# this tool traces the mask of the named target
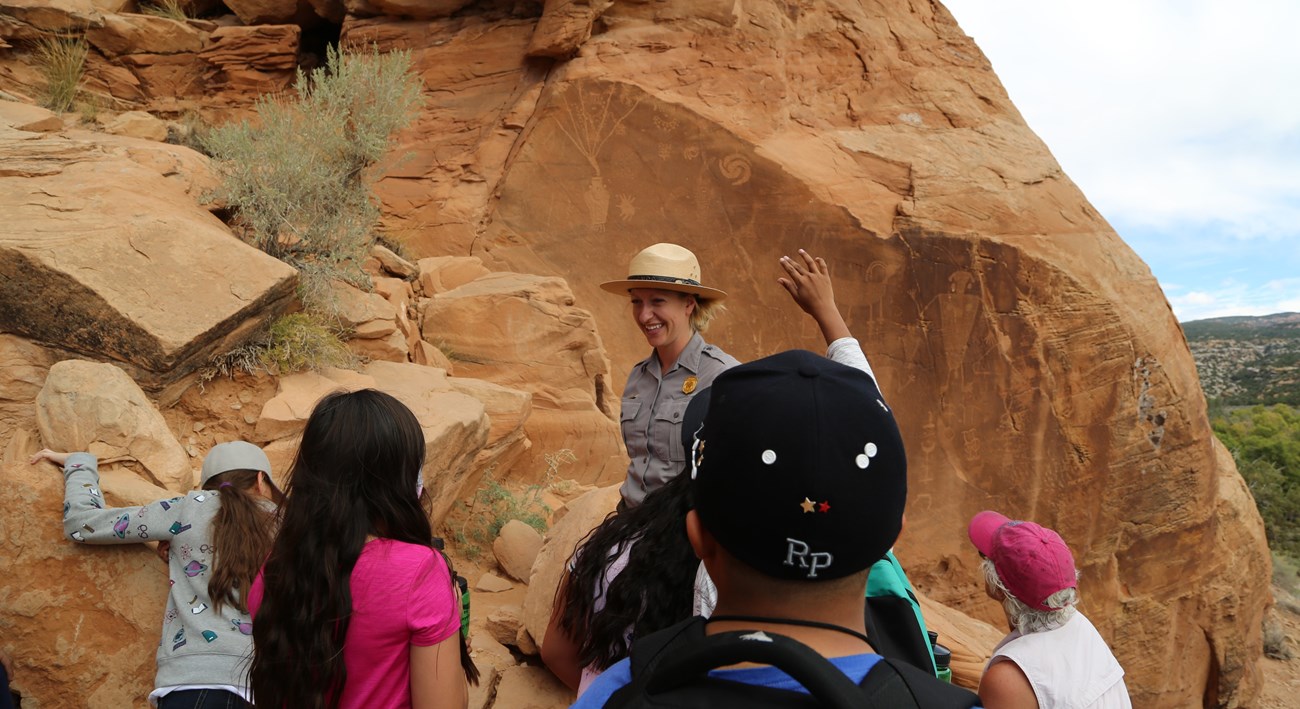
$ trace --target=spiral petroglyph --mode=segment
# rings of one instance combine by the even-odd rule
[[[751,179],[751,166],[749,162],[744,156],[737,154],[731,154],[721,159],[718,164],[720,173],[735,186],[743,185]]]

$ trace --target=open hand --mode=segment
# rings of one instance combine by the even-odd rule
[[[787,275],[777,279],[796,303],[817,322],[828,344],[839,338],[851,336],[835,302],[829,267],[824,258],[815,258],[800,248],[796,257],[781,256],[780,262]]]
[[[815,258],[801,248],[794,259],[783,255],[779,261],[789,277],[778,278],[778,282],[787,290],[795,301],[805,312],[816,317],[819,311],[835,307],[833,291],[828,266],[823,258]]]
[[[46,448],[36,453],[30,460],[29,463],[34,465],[44,460],[56,465],[62,468],[65,464],[69,453],[59,452]]]

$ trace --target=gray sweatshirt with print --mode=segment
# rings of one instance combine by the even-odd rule
[[[201,490],[140,507],[106,508],[101,495],[95,455],[87,453],[69,454],[65,466],[64,533],[73,541],[90,544],[123,544],[162,541],[171,541],[169,566],[170,590],[162,626],[162,637],[156,654],[157,664],[156,687],[208,685],[247,686],[247,673],[252,647],[252,619],[228,603],[217,612],[208,592],[213,556],[212,523],[221,501],[217,491]]]

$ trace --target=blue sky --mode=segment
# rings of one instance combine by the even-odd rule
[[[1151,268],[1180,320],[1300,310],[1300,35],[1300,1],[1294,0],[943,0],[963,29],[984,51],[1022,115],[1093,204]]]

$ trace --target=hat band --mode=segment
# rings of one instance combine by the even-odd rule
[[[638,280],[662,282],[702,287],[701,283],[693,279],[653,275],[629,275],[627,280]]]

